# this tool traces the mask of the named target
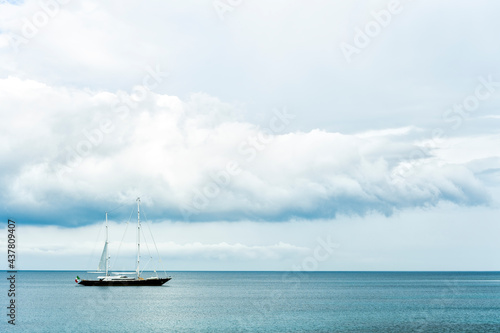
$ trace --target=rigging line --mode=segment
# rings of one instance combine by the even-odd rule
[[[153,258],[149,258],[148,262],[146,264],[142,270],[141,269],[140,274],[142,274],[149,263],[152,259]]]
[[[149,219],[148,221],[147,216],[144,210],[144,214],[147,226],[153,241],[158,257],[158,260],[160,265],[160,269],[164,268],[161,258],[160,254],[158,249],[154,238],[150,227],[149,224]],[[163,270],[163,271],[166,275],[166,270],[164,269]]]
[[[114,211],[127,205],[128,204],[123,204],[110,210],[107,212],[109,213]]]
[[[122,238],[119,244],[119,246],[116,254],[113,263],[116,264],[118,256],[119,256],[120,250],[124,239],[129,225],[129,223],[132,217],[132,215],[134,212],[135,207],[133,207],[131,213],[127,222],[126,225],[124,232],[122,236]]]
[[[95,253],[97,246],[98,241],[100,237],[100,235],[102,231],[105,224],[106,223],[101,223],[101,228],[100,226],[99,230],[96,240],[95,238],[94,246],[92,250],[91,254],[87,263],[86,267],[90,267],[91,261]]]
[[[147,245],[146,246],[147,252],[149,256],[148,260],[145,265],[144,264],[142,271],[141,269],[139,274],[142,274],[146,269],[151,261],[152,259],[151,253],[149,248],[147,239],[145,234],[143,228],[140,228],[140,230],[142,234],[144,240],[143,244]],[[154,267],[154,271],[156,274],[156,270]],[[141,221],[141,225],[143,224]]]
[[[141,228],[142,235],[143,235],[146,246],[147,251],[149,256],[149,259],[148,264],[153,258],[149,249],[148,243],[146,237],[146,235],[144,233],[143,228]],[[153,267],[155,273],[156,273],[156,269],[157,268]],[[144,270],[146,268],[143,268],[143,272]]]
[[[153,270],[157,277],[158,277],[156,266],[154,261],[152,261],[153,258],[150,251],[148,243],[146,236],[146,235],[144,232],[144,228],[141,228],[141,231],[144,238],[147,250],[149,255],[149,259],[148,264],[151,260],[153,265]],[[147,219],[145,219],[146,225],[147,223]],[[145,269],[145,267],[144,267],[142,271],[146,270]],[[153,240],[154,242],[154,239]]]

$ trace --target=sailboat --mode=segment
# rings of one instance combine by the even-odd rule
[[[109,268],[108,241],[108,232],[107,211],[106,214],[106,240],[99,264],[98,268],[98,272],[92,272],[95,273],[105,273],[105,276],[100,276],[95,280],[91,280],[81,279],[81,281],[77,275],[76,283],[85,286],[160,286],[172,279],[169,277],[161,278],[157,275],[153,277],[143,278],[141,277],[140,264],[140,242],[141,238],[140,235],[141,231],[140,210],[140,198],[137,199],[137,251],[136,272],[123,272],[111,273]]]

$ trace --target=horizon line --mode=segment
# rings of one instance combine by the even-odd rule
[[[366,273],[435,273],[483,273],[500,273],[500,270],[341,270],[337,271],[329,270],[321,270],[309,271],[303,270],[299,271],[279,270],[169,270],[163,271],[157,271],[157,273],[164,272],[274,272],[297,273]],[[39,269],[17,269],[16,272],[84,272],[89,271],[88,269],[78,270],[72,269],[68,270],[60,269],[45,270]],[[8,272],[13,270],[0,270],[4,272]],[[147,273],[152,271],[142,271]]]

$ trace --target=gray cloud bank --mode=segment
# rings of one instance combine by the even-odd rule
[[[35,81],[10,77],[0,80],[0,101],[4,109],[0,140],[2,198],[7,216],[24,219],[26,223],[73,225],[90,223],[102,218],[102,212],[120,204],[132,203],[140,194],[152,218],[190,221],[239,220],[246,219],[274,221],[302,218],[310,219],[334,217],[338,214],[361,215],[371,212],[380,212],[387,215],[398,209],[433,206],[445,200],[460,205],[481,205],[491,202],[488,189],[481,174],[498,172],[498,159],[493,148],[499,142],[499,135],[474,136],[475,145],[456,144],[451,138],[428,138],[429,134],[416,127],[409,127],[351,134],[334,133],[323,130],[300,132],[286,129],[302,119],[286,108],[269,109],[267,125],[257,126],[242,119],[238,108],[206,94],[193,94],[187,99],[155,93],[143,87],[136,87],[132,93],[73,89],[51,86]]]

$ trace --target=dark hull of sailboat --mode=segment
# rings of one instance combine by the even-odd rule
[[[118,280],[105,281],[99,280],[82,280],[77,283],[85,286],[160,286],[172,279],[170,278],[159,278],[157,279],[144,279]]]

